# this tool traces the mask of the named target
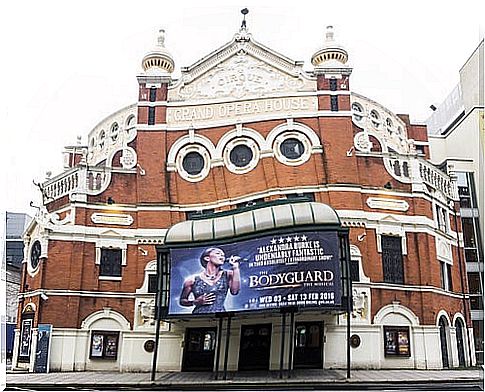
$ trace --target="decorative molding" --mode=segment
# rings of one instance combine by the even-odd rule
[[[118,225],[127,226],[131,225],[134,220],[132,216],[127,214],[102,213],[101,213],[93,213],[91,216],[91,221],[96,224]]]
[[[435,237],[436,255],[437,259],[444,262],[449,264],[453,264],[453,259],[451,245],[451,241],[447,240],[441,236],[437,235]]]
[[[393,314],[399,314],[403,316],[408,320],[411,325],[415,326],[419,325],[419,318],[408,308],[402,305],[397,302],[393,302],[392,304],[384,306],[377,312],[374,318],[374,324],[385,324],[385,318]]]
[[[381,209],[399,211],[406,212],[409,208],[409,204],[404,200],[389,199],[383,198],[369,197],[366,202],[369,207],[375,209]]]

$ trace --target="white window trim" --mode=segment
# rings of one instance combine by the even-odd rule
[[[181,148],[178,152],[175,165],[180,176],[184,179],[190,182],[196,182],[200,181],[204,179],[208,176],[210,170],[211,164],[211,157],[209,151],[203,146],[199,144],[188,144]],[[202,169],[200,173],[193,175],[189,174],[183,167],[183,161],[186,155],[190,153],[190,152],[194,152],[198,153],[202,156],[204,161]]]
[[[223,156],[224,163],[228,170],[236,174],[243,174],[248,172],[255,168],[259,162],[260,156],[259,147],[257,143],[252,139],[248,137],[241,137],[229,141],[225,147],[224,151]],[[251,161],[245,166],[239,167],[232,163],[230,159],[230,155],[231,151],[239,145],[243,145],[249,147],[251,150],[253,155]]]

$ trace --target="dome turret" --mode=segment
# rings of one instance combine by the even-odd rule
[[[348,59],[348,54],[346,50],[339,44],[335,41],[334,37],[334,33],[333,26],[327,26],[326,37],[325,41],[323,46],[315,52],[311,59],[312,64],[316,67],[341,67],[347,63]]]
[[[147,53],[144,57],[142,61],[142,66],[145,72],[145,73],[154,75],[161,74],[169,74],[173,72],[174,68],[174,61],[172,56],[168,50],[166,49],[164,44],[165,38],[165,31],[160,28],[157,43],[154,49]]]

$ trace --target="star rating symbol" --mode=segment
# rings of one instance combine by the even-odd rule
[[[278,243],[281,243],[279,244],[284,243],[284,238],[280,237],[278,240]]]
[[[277,242],[278,241],[274,238],[270,241],[272,245],[275,245]]]
[[[304,234],[301,238],[302,241],[306,241],[307,239],[307,238]]]
[[[292,241],[292,239],[289,235],[286,239],[287,244],[288,243]]]
[[[295,242],[300,240],[300,236],[299,238],[296,234],[293,238]]]

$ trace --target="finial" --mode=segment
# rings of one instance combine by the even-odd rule
[[[249,12],[250,11],[246,8],[245,8],[241,10],[241,14],[243,15],[243,19],[242,21],[240,30],[246,30],[247,27],[246,22],[246,16]]]
[[[326,37],[326,41],[333,41],[334,39],[334,32],[332,24],[327,26]]]
[[[165,37],[165,31],[164,29],[160,29],[159,31],[158,42],[158,46],[164,47]]]

